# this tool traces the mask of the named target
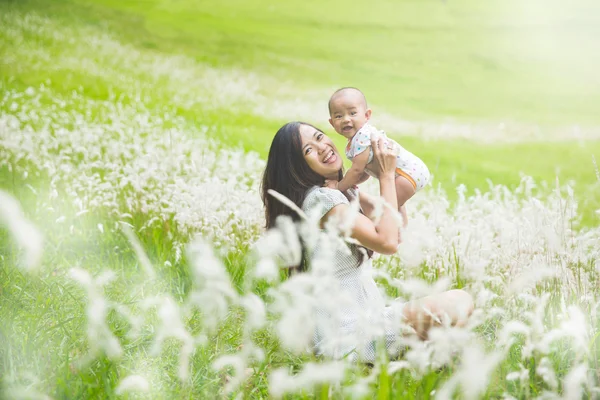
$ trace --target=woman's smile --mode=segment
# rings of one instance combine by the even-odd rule
[[[331,151],[328,151],[324,159],[323,160],[324,163],[334,163],[337,161],[337,157],[334,151],[333,150],[329,150]]]
[[[322,132],[309,125],[302,125],[299,130],[300,132],[303,156],[311,169],[320,175],[327,178],[333,177],[334,179],[338,177],[338,174],[342,167],[342,160],[334,144],[330,138]]]

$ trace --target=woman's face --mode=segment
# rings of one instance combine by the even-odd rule
[[[318,174],[329,179],[338,179],[338,173],[342,166],[343,162],[334,144],[328,136],[311,126],[307,125],[301,125],[299,130],[301,139],[302,147],[301,151],[309,167]]]

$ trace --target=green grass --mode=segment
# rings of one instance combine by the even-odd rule
[[[0,10],[33,11],[67,25],[94,26],[143,51],[160,54],[185,54],[203,65],[242,68],[294,83],[297,87],[330,88],[348,84],[363,87],[376,107],[414,120],[435,121],[449,116],[467,122],[509,120],[540,123],[546,126],[600,124],[597,108],[600,90],[593,71],[579,65],[585,52],[592,61],[599,59],[595,47],[568,48],[571,40],[588,38],[598,33],[594,12],[579,8],[562,18],[556,14],[540,15],[538,24],[512,17],[510,3],[463,1],[379,1],[353,5],[337,0],[329,2],[295,1],[280,3],[229,1],[215,3],[151,1],[26,1],[0,2]],[[4,231],[0,232],[0,317],[11,324],[0,324],[0,387],[7,382],[9,374],[32,372],[41,380],[32,386],[57,398],[114,398],[115,383],[132,371],[145,371],[157,386],[156,392],[172,398],[213,398],[221,388],[225,377],[210,368],[215,354],[233,352],[241,343],[241,312],[234,312],[209,345],[193,355],[190,382],[180,383],[176,377],[177,342],[170,342],[157,359],[140,350],[117,363],[102,357],[79,369],[75,361],[87,350],[83,291],[69,280],[66,274],[71,267],[82,267],[97,273],[108,266],[118,272],[118,279],[107,291],[107,297],[135,304],[146,295],[137,285],[141,278],[140,267],[126,239],[113,231],[101,236],[96,226],[115,222],[108,216],[97,213],[75,219],[67,202],[55,204],[51,213],[45,203],[47,176],[24,180],[4,168],[0,169],[0,187],[13,193],[22,203],[27,214],[44,232],[47,239],[43,274],[31,277],[16,269],[17,252]],[[459,183],[471,189],[487,189],[487,180],[514,188],[524,173],[553,188],[556,175],[562,184],[572,180],[582,204],[584,225],[598,226],[599,190],[591,156],[600,161],[599,141],[489,144],[453,139],[425,140],[393,132],[405,146],[426,161],[439,184],[452,194]],[[81,87],[86,98],[105,99],[120,86],[106,77],[92,75],[75,64],[71,70],[45,68],[8,57],[20,44],[5,41],[0,27],[1,78],[4,87],[21,90],[47,81],[56,94],[66,94]],[[210,135],[230,146],[238,146],[266,157],[272,135],[285,121],[225,108],[213,109],[175,105],[175,111],[190,123],[210,126]],[[157,230],[140,237],[158,269],[159,279],[144,288],[158,294],[169,294],[180,302],[190,290],[189,266],[185,260],[169,268],[161,266],[171,258],[171,242]],[[415,379],[406,370],[393,377],[381,375],[380,395],[395,398],[424,398],[451,375],[453,367]],[[266,373],[279,366],[298,368],[306,360],[285,353],[270,332],[257,332],[255,340],[271,351],[241,393],[256,398],[267,397]],[[515,369],[521,355],[516,351],[502,367],[486,395],[492,399],[507,391],[522,398],[541,393],[543,383],[521,388],[502,380],[507,372]],[[223,258],[237,290],[243,292],[246,248]],[[551,50],[526,45],[545,42],[547,31],[558,24],[568,33]],[[149,99],[150,106],[158,108],[170,102],[159,84]],[[128,328],[126,322],[112,314],[111,329],[121,336]],[[567,372],[570,354],[557,354],[556,360]],[[323,121],[312,121],[332,135],[340,147],[343,143]],[[62,227],[54,222],[57,215],[72,216]],[[188,322],[195,333],[202,332],[202,326],[192,318]],[[324,394],[318,391],[293,398],[313,398]],[[31,183],[39,193],[35,195],[24,184]],[[42,48],[50,42],[32,40]],[[74,225],[77,235],[70,234],[69,223]],[[139,345],[124,339],[126,347]],[[50,48],[51,53],[60,54],[60,49]]]
[[[584,37],[594,32],[593,17],[583,3],[573,5],[562,19],[552,7],[531,21],[521,14],[510,23],[506,21],[510,4],[468,2],[377,2],[348,8],[335,1],[319,5],[309,2],[288,2],[276,5],[248,2],[229,1],[207,6],[185,2],[57,1],[49,2],[28,1],[3,3],[7,9],[32,9],[61,23],[106,28],[116,37],[145,51],[167,54],[182,54],[220,68],[233,67],[259,71],[259,76],[276,77],[267,84],[272,85],[281,79],[299,86],[319,88],[355,85],[365,89],[376,113],[382,109],[407,117],[434,121],[446,117],[472,122],[503,119],[555,125],[597,123],[595,73],[566,73],[552,79],[552,85],[540,80],[545,75],[533,61],[508,57],[502,44],[510,38],[522,40],[542,40],[548,29],[558,24],[569,34],[554,46],[573,55],[568,64],[558,53],[546,54],[542,46],[530,55],[548,67],[578,64],[580,51],[594,58],[597,52],[584,41],[574,50],[567,39]],[[440,184],[453,196],[455,185],[463,183],[470,189],[488,189],[487,180],[514,187],[524,173],[553,187],[557,178],[562,182],[575,181],[586,225],[598,223],[595,211],[598,207],[597,180],[591,158],[600,159],[600,142],[595,140],[545,143],[483,144],[465,140],[445,139],[423,140],[391,130],[392,135],[427,163],[435,176],[435,184]],[[265,158],[272,135],[285,120],[274,120],[237,109],[176,106],[176,112],[195,124],[199,123],[213,127],[212,135],[228,144],[257,152]],[[36,86],[50,79],[53,90],[64,94],[82,87],[86,97],[106,99],[110,90],[120,89],[104,77],[90,75],[84,70],[43,69],[10,60],[3,66],[2,79],[11,78],[10,87]],[[151,93],[151,104],[159,107],[170,102],[164,95]],[[337,137],[325,120],[313,119],[313,123]],[[573,110],[552,109],[552,102]],[[493,64],[483,62],[481,57],[492,57]],[[408,75],[411,79],[394,79],[398,75]],[[266,95],[275,87],[262,87]],[[586,22],[578,29],[574,20]],[[505,66],[496,68],[494,62]],[[342,145],[341,137],[335,143]]]
[[[531,1],[526,7],[517,1],[491,1],[483,3],[471,0],[444,1],[378,1],[351,5],[341,0],[323,2],[295,0],[277,4],[260,0],[234,0],[207,3],[159,1],[63,0],[49,2],[27,0],[16,5],[52,15],[69,23],[77,21],[109,28],[122,39],[141,47],[189,55],[199,61],[219,67],[232,66],[261,71],[311,87],[357,86],[363,89],[372,103],[392,113],[408,119],[435,120],[451,116],[460,120],[509,120],[547,124],[567,124],[598,125],[600,121],[595,106],[599,101],[600,83],[595,67],[600,60],[600,53],[593,39],[599,34],[598,7],[593,1],[578,0],[567,5],[557,1]]]

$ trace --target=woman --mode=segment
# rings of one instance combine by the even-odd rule
[[[329,250],[331,257],[331,271],[348,302],[339,306],[340,318],[336,320],[339,328],[337,332],[326,332],[318,326],[315,335],[315,349],[318,354],[326,354],[336,357],[355,357],[367,362],[373,362],[376,356],[375,343],[384,343],[390,356],[394,356],[401,322],[412,327],[420,338],[425,339],[429,328],[437,321],[446,317],[454,325],[463,325],[473,309],[472,296],[461,290],[453,290],[404,304],[399,307],[386,307],[373,279],[364,277],[371,271],[371,253],[394,254],[400,242],[398,219],[392,214],[398,209],[394,183],[396,156],[380,142],[373,141],[374,158],[380,170],[380,195],[391,207],[385,207],[377,224],[363,214],[372,212],[372,199],[353,188],[343,192],[323,187],[325,180],[339,180],[342,176],[342,159],[334,143],[320,130],[309,124],[298,122],[290,122],[279,129],[272,142],[262,184],[262,199],[265,205],[266,228],[273,228],[277,217],[286,215],[295,220],[300,220],[299,214],[270,195],[268,191],[273,190],[287,197],[307,214],[318,213],[321,229],[326,228],[326,222],[339,221],[339,226],[348,218],[355,218],[349,234],[354,240],[353,244],[339,246]],[[379,338],[366,337],[361,345],[360,334],[367,331],[372,321],[383,321],[383,329]],[[358,340],[347,342],[342,347],[326,346],[332,335],[353,335]],[[357,216],[351,213],[350,199],[358,198],[362,213]],[[306,253],[296,270],[302,271],[307,269],[308,257]],[[317,308],[317,313],[326,318],[332,314]],[[361,311],[368,310],[368,320],[364,319]],[[318,244],[312,255],[319,252]]]

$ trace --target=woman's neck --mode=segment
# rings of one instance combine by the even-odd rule
[[[339,171],[334,173],[333,173],[327,176],[323,176],[324,179],[331,180],[338,180],[340,179],[340,175]]]

